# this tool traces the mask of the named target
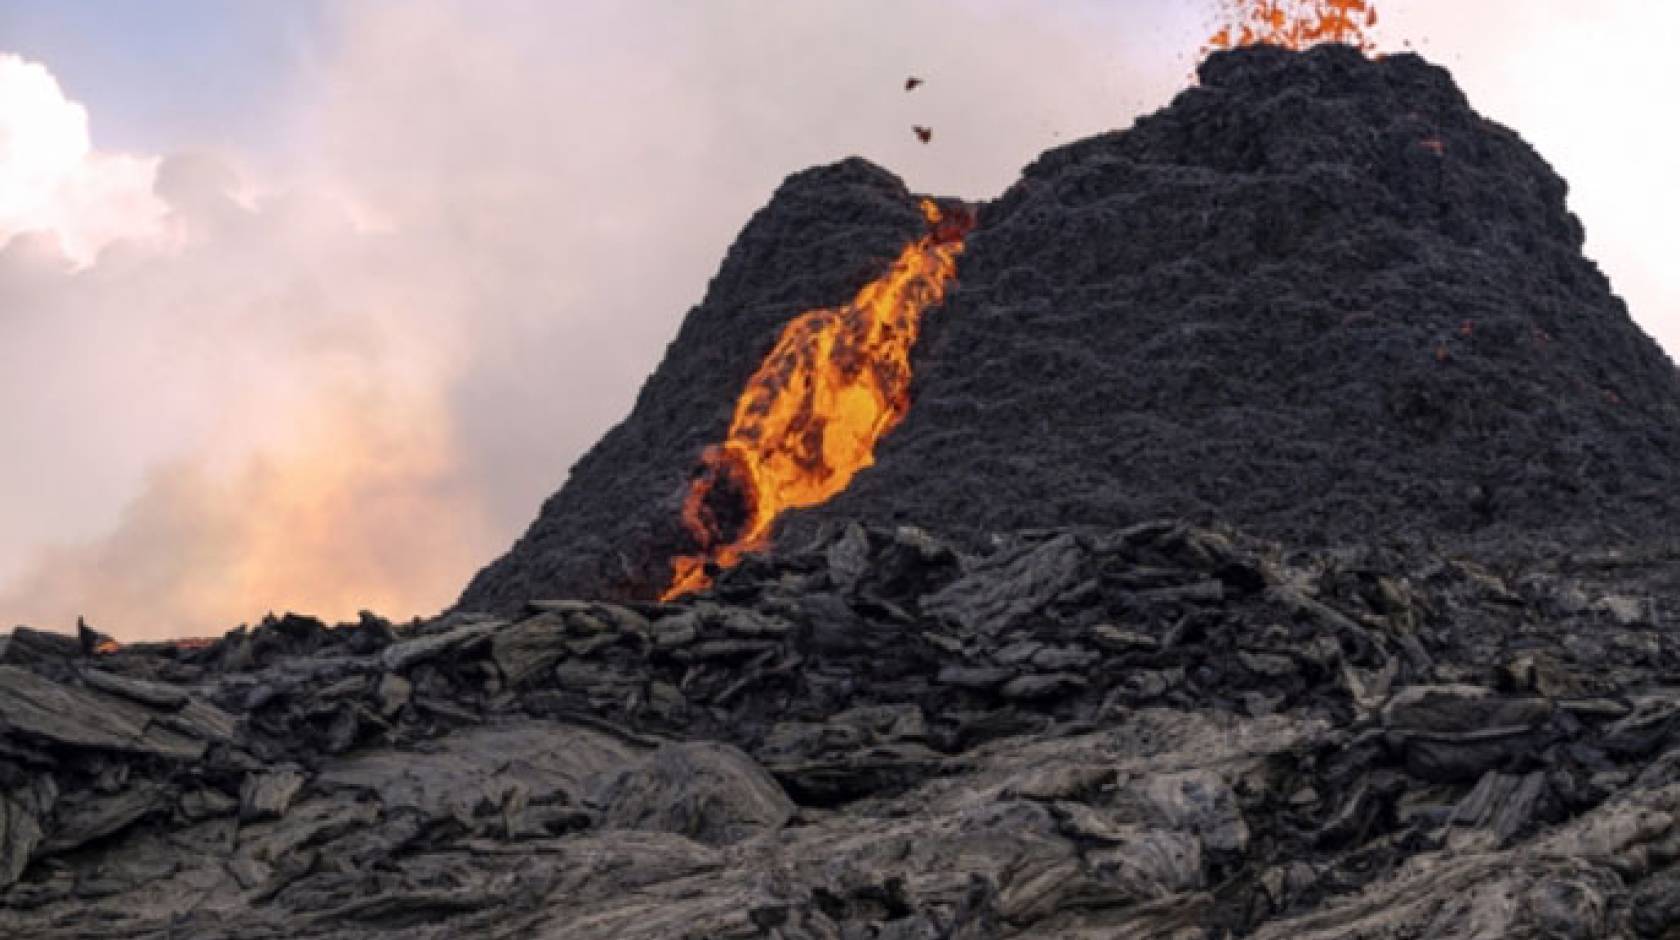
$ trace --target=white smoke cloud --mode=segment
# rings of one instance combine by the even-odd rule
[[[75,264],[90,265],[102,247],[119,239],[161,236],[164,206],[151,192],[158,160],[95,151],[92,146],[86,109],[65,97],[54,76],[42,65],[0,52],[0,248],[22,233],[44,233],[56,239],[60,251]]]
[[[465,359],[458,271],[397,238],[371,231],[348,205],[308,192],[277,192],[242,205],[240,174],[228,163],[200,155],[163,160],[155,190],[169,207],[172,244],[114,243],[89,267],[68,270],[37,242],[19,238],[0,259],[0,394],[31,406],[0,417],[10,449],[0,492],[0,517],[48,546],[18,560],[0,599],[6,619],[62,627],[81,613],[125,636],[168,636],[219,631],[275,608],[300,607],[343,618],[364,607],[409,614],[435,609],[451,598],[464,572],[493,549],[475,494],[463,475],[454,414],[446,396]]]

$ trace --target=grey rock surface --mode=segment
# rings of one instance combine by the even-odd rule
[[[591,801],[600,807],[602,823],[610,828],[655,830],[676,833],[706,845],[723,846],[782,828],[793,815],[794,805],[767,772],[734,747],[708,742],[665,744],[644,761],[624,769],[602,782]]]
[[[0,937],[227,937],[783,938],[1662,937],[1675,930],[1680,863],[1680,669],[1679,546],[1641,542],[1496,564],[1428,551],[1302,549],[1166,520],[1114,531],[1033,530],[977,555],[920,530],[845,526],[830,539],[726,572],[711,595],[675,605],[543,600],[505,620],[445,618],[400,629],[280,618],[202,648],[142,646],[0,672]],[[1630,622],[1595,599],[1637,597],[1646,613]]]

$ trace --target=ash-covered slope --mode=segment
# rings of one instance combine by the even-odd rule
[[[1446,72],[1408,54],[1371,61],[1342,46],[1301,53],[1262,47],[1215,55],[1202,68],[1202,83],[1135,127],[1049,152],[980,217],[946,306],[929,316],[916,357],[911,415],[878,449],[878,462],[830,505],[788,518],[782,540],[800,541],[824,518],[917,523],[966,538],[1044,525],[1117,525],[1165,514],[1235,523],[1258,533],[1317,545],[1368,536],[1602,535],[1680,519],[1680,381],[1670,360],[1633,322],[1596,267],[1582,257],[1582,228],[1565,206],[1566,185],[1513,133],[1477,116]],[[800,309],[842,301],[916,229],[912,198],[885,173],[854,161],[795,177],[745,231],[703,306],[693,312],[629,418],[584,459],[514,551],[480,575],[462,598],[463,609],[510,610],[526,598],[570,593],[648,595],[664,584],[685,477],[727,425],[730,404],[783,323]]]
[[[1582,228],[1565,206],[1566,186],[1518,136],[1475,115],[1447,72],[1409,54],[1369,61],[1348,48],[1326,46],[1302,55],[1265,47],[1215,56],[1202,67],[1202,85],[1129,131],[1097,137],[1045,154],[1006,195],[986,209],[961,267],[962,287],[930,325],[918,354],[914,409],[879,452],[879,465],[831,505],[834,516],[929,522],[974,534],[1040,525],[1111,523],[1163,514],[1222,519],[1265,534],[1319,543],[1373,534],[1564,531],[1675,522],[1680,479],[1680,384],[1673,364],[1633,322],[1596,267],[1582,257]]]

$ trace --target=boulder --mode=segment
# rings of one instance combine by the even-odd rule
[[[708,845],[723,846],[779,830],[793,816],[794,804],[766,771],[737,749],[711,742],[662,745],[651,757],[638,766],[617,772],[602,780],[592,797],[608,826],[676,833]]]

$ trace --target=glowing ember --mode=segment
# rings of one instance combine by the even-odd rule
[[[1274,45],[1299,51],[1321,43],[1346,43],[1368,53],[1374,51],[1375,44],[1366,33],[1378,23],[1378,15],[1372,0],[1222,0],[1221,27],[1204,48],[1203,53],[1257,45]]]
[[[197,650],[207,648],[218,642],[218,638],[198,637],[192,637],[165,641],[151,645],[156,646],[169,647],[185,651]],[[114,640],[104,640],[94,647],[93,651],[94,655],[108,655],[116,653],[124,649],[123,645]]]
[[[974,218],[964,209],[946,215],[929,199],[921,204],[930,231],[909,245],[884,275],[868,285],[845,307],[807,311],[789,323],[739,398],[726,442],[708,449],[683,507],[683,520],[700,551],[674,559],[672,583],[661,599],[672,600],[708,586],[707,563],[732,568],[746,553],[766,548],[776,519],[784,510],[820,505],[845,489],[858,471],[872,465],[876,441],[897,426],[909,409],[910,357],[924,311],[941,303]]]
[[[166,644],[180,650],[196,650],[208,648],[218,642],[219,638],[199,637],[171,640]]]

